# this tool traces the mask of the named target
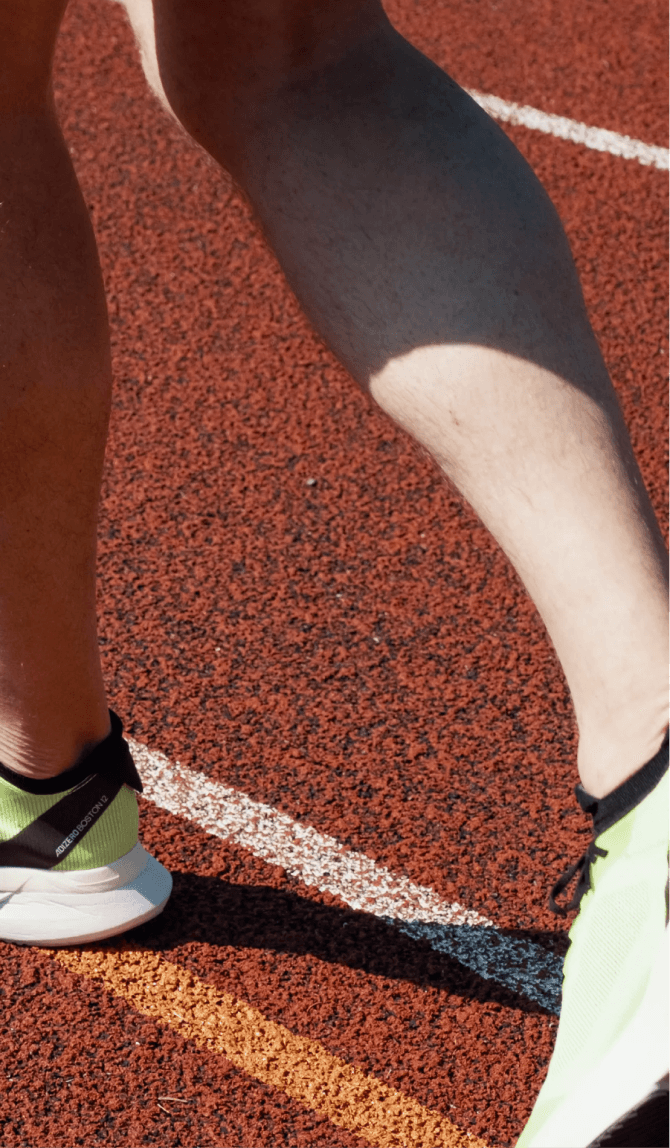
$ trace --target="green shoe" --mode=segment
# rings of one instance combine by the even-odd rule
[[[110,711],[112,732],[77,765],[54,779],[32,781],[0,765],[0,939],[14,943],[53,946],[75,945],[115,936],[159,914],[168,900],[172,886],[171,874],[138,843],[138,808],[133,789],[142,792],[142,784],[122,732],[121,720]]]
[[[570,947],[565,961],[562,1008],[556,1043],[546,1079],[516,1148],[587,1148],[611,1145],[636,1147],[668,1145],[667,1073],[668,1069],[668,941],[667,916],[668,854],[668,734],[655,757],[609,795],[601,799],[591,798],[579,784],[574,791],[583,810],[593,815],[594,837],[582,858],[566,872],[553,889],[549,904],[562,915],[579,906],[579,913],[570,930]],[[579,871],[579,880],[571,903],[559,908],[555,899]]]

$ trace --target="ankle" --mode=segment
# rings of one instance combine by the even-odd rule
[[[109,713],[106,708],[103,713],[70,728],[52,728],[52,736],[40,736],[39,731],[28,731],[0,723],[0,763],[12,772],[33,780],[45,780],[53,778],[72,768],[88,753],[107,737],[111,729]]]
[[[601,798],[607,796],[655,756],[663,743],[668,727],[668,719],[666,713],[663,718],[650,725],[646,736],[624,736],[618,739],[602,738],[596,743],[593,739],[580,738],[578,753],[578,770],[582,786],[592,797]]]

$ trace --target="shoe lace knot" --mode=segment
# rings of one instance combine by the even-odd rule
[[[553,912],[563,917],[567,916],[568,912],[578,908],[583,896],[591,887],[591,866],[598,857],[606,857],[608,851],[597,845],[594,835],[583,855],[561,875],[552,888],[549,900],[549,906]],[[571,899],[567,904],[563,905],[558,904],[556,899],[565,889],[578,872],[579,877]]]

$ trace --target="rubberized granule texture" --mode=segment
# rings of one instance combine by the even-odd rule
[[[116,386],[101,511],[99,611],[108,696],[132,736],[169,757],[275,807],[554,952],[564,946],[564,924],[548,913],[547,888],[584,847],[586,824],[573,799],[576,739],[567,688],[541,623],[510,566],[469,508],[420,450],[364,397],[308,325],[231,181],[177,130],[149,94],[122,10],[101,0],[71,0],[59,42],[55,76],[58,109],[98,239],[110,313]],[[370,917],[143,801],[141,813],[144,842],[175,874],[175,894],[162,919],[136,932],[132,944],[304,1040],[492,1146],[514,1144],[547,1070],[557,1018]],[[68,970],[50,954],[3,947],[0,1132],[7,1147],[231,1145],[346,1148],[366,1141],[174,1028],[142,1013],[95,978]],[[392,0],[387,9],[396,26],[465,85],[658,144],[665,144],[665,15],[658,6],[562,5],[496,5],[438,0],[412,7]],[[664,173],[521,128],[506,127],[556,202],[573,246],[589,310],[622,403],[645,481],[665,532],[667,496],[666,180]]]

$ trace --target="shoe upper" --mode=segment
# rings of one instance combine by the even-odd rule
[[[600,802],[577,790],[581,806],[594,816],[594,836],[588,850],[564,877],[580,874],[575,895],[568,907],[580,907],[569,933],[570,944],[564,965],[563,999],[558,1034],[548,1073],[517,1148],[532,1145],[543,1127],[593,1069],[626,1030],[644,996],[666,926],[666,890],[668,878],[668,735],[657,755],[634,776]],[[552,899],[562,891],[566,883],[563,877],[552,890]]]
[[[109,735],[73,768],[53,779],[39,780],[23,778],[0,764],[0,869],[14,867],[70,871],[100,867],[117,860],[133,848],[138,840],[138,807],[133,789],[141,790],[142,786],[126,742],[122,735],[123,726],[119,718],[110,711],[112,729]]]

